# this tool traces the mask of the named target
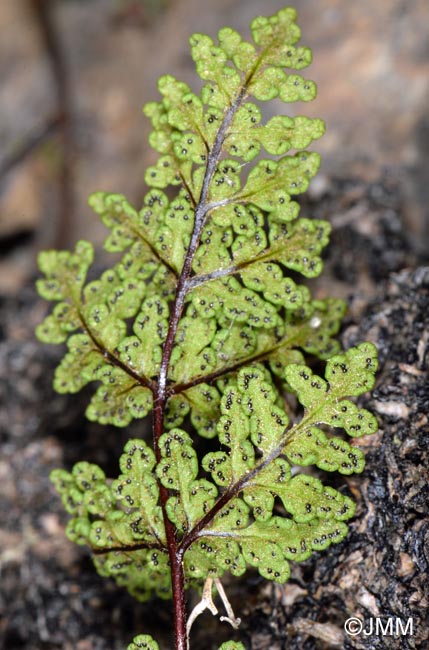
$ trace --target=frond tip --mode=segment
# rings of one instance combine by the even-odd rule
[[[159,646],[157,642],[151,636],[147,635],[139,635],[134,638],[132,643],[128,645],[127,650],[159,650]]]

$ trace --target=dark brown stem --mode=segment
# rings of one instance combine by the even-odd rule
[[[220,377],[236,371],[248,364],[264,360],[273,350],[275,348],[270,348],[270,349],[259,353],[253,356],[242,359],[229,366],[221,368],[206,375],[194,377],[189,382],[176,384],[171,387],[171,394],[176,394],[184,392],[188,389],[204,383],[209,383],[214,381]]]
[[[222,152],[223,145],[227,130],[246,93],[244,86],[236,99],[225,114],[208,157],[206,169],[199,200],[195,210],[194,226],[189,245],[178,281],[176,295],[171,311],[168,330],[163,350],[158,382],[154,395],[153,441],[157,462],[161,459],[159,441],[163,431],[163,422],[166,403],[170,393],[167,385],[170,361],[179,322],[183,312],[186,296],[190,288],[190,280],[193,260],[198,247],[206,216],[209,209],[208,198],[211,181]],[[160,496],[171,567],[174,615],[175,645],[175,650],[187,650],[185,582],[183,564],[183,557],[179,550],[179,544],[175,533],[175,529],[166,512],[166,504],[168,497],[168,491],[160,483]]]
[[[182,563],[178,553],[178,544],[175,529],[166,512],[166,505],[169,495],[167,489],[159,482],[160,497],[169,555],[171,572],[173,599],[175,636],[176,644],[176,650],[187,650],[186,627],[186,608],[184,576]],[[157,463],[161,458],[159,443],[159,439],[163,432],[163,421],[166,402],[166,395],[159,396],[159,382],[154,405],[153,435],[154,441],[154,447]]]

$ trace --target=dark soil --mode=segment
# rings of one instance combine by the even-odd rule
[[[321,650],[327,648],[428,648],[429,572],[429,475],[429,385],[427,379],[429,360],[429,267],[418,266],[428,261],[418,257],[404,233],[401,186],[395,178],[387,176],[372,184],[350,179],[328,181],[303,205],[303,213],[330,218],[334,228],[324,276],[316,285],[318,295],[339,295],[349,298],[350,307],[342,336],[345,347],[366,340],[373,341],[379,349],[381,365],[376,390],[361,401],[377,414],[381,430],[374,436],[357,442],[367,454],[367,467],[362,477],[346,479],[348,489],[360,505],[346,541],[294,568],[290,582],[284,586],[268,584],[251,573],[226,585],[233,605],[243,622],[235,637],[252,650]],[[63,537],[66,517],[48,478],[51,469],[84,459],[101,464],[110,473],[116,472],[116,459],[129,433],[92,424],[83,419],[86,395],[56,396],[51,387],[53,369],[60,357],[59,348],[45,346],[34,340],[33,331],[46,309],[29,284],[15,297],[4,298],[0,306],[1,335],[0,352],[1,393],[5,407],[0,416],[1,455],[0,466],[1,491],[0,500],[1,592],[0,647],[9,650],[124,650],[134,635],[144,630],[159,639],[164,649],[172,648],[170,604],[159,600],[140,605],[115,584],[96,575],[86,550],[72,545]],[[405,622],[413,619],[413,636],[345,635],[343,624],[350,616],[359,617],[368,628],[371,619],[391,617]],[[210,650],[232,636],[230,628],[206,614],[194,625],[193,650]]]

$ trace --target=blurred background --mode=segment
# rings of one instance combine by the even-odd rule
[[[102,242],[103,232],[86,204],[89,193],[98,190],[121,192],[138,205],[145,190],[142,180],[144,169],[154,157],[147,144],[149,124],[140,111],[144,103],[158,98],[156,79],[166,71],[192,83],[195,75],[187,44],[190,34],[197,30],[215,35],[219,28],[227,24],[245,32],[251,18],[259,13],[272,14],[285,4],[281,0],[4,0],[0,1],[0,223],[0,291],[15,292],[35,270],[35,252],[42,247],[69,247],[80,236]],[[327,134],[316,147],[323,155],[322,175],[315,180],[314,192],[320,192],[327,177],[357,175],[367,180],[379,178],[385,169],[393,170],[400,179],[408,228],[418,247],[429,239],[428,193],[429,147],[429,10],[426,0],[360,0],[351,3],[340,0],[295,0],[304,43],[314,50],[314,63],[304,73],[318,83],[319,93],[317,100],[307,105],[290,105],[290,111],[321,117],[327,122]],[[287,111],[289,107],[280,104],[271,111]]]
[[[168,72],[194,85],[196,79],[187,41],[195,30],[213,35],[226,24],[245,33],[254,15],[274,13],[286,4],[281,0],[0,0],[0,402],[0,650],[122,650],[142,628],[161,639],[163,649],[171,648],[169,605],[155,600],[142,606],[110,581],[97,577],[86,550],[69,543],[63,534],[67,518],[49,480],[49,470],[85,459],[100,464],[109,476],[116,475],[118,455],[129,435],[142,435],[140,423],[124,431],[88,422],[83,415],[92,390],[73,395],[56,395],[52,389],[53,370],[63,353],[59,346],[45,346],[35,340],[33,331],[49,307],[35,295],[36,259],[39,249],[52,247],[69,248],[82,236],[101,246],[106,231],[87,206],[87,195],[98,190],[124,193],[138,208],[145,191],[142,175],[157,155],[147,145],[149,126],[140,109],[146,102],[158,99],[157,77]],[[326,255],[324,275],[312,284],[316,296],[330,295],[348,298],[349,310],[345,325],[350,332],[362,322],[367,303],[379,300],[391,274],[429,261],[429,6],[426,0],[294,0],[304,44],[313,48],[314,62],[303,74],[318,83],[319,95],[312,103],[286,105],[274,102],[266,109],[273,113],[305,114],[325,119],[328,133],[314,147],[323,154],[322,168],[302,200],[303,215],[329,219],[333,225],[332,242]],[[228,586],[230,598],[244,620],[239,634],[259,650],[343,648],[341,582],[334,598],[324,562],[333,557],[333,552],[293,568],[293,579],[284,588],[256,581],[252,573]],[[207,639],[230,638],[229,630],[207,615],[196,625],[194,650],[210,650]],[[395,339],[387,332],[391,324],[407,350],[402,359],[409,363],[409,341],[402,328],[410,305],[401,308],[395,321],[380,298],[381,328],[386,341]],[[302,641],[316,629],[307,623],[298,636],[296,619],[328,621],[318,641]],[[319,567],[327,594],[311,594],[313,571]],[[420,333],[425,329],[421,318],[409,331]],[[357,341],[372,337],[370,329],[357,337]],[[341,579],[348,567],[347,558],[338,573]],[[372,573],[367,586],[373,594]],[[419,591],[411,596],[423,602]],[[386,392],[394,383],[388,378]],[[359,490],[347,481],[354,494]]]

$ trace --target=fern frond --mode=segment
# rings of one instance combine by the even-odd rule
[[[376,418],[352,399],[373,388],[377,350],[368,342],[342,353],[336,338],[346,304],[331,298],[314,300],[306,280],[320,275],[331,226],[323,220],[300,217],[296,197],[307,189],[320,164],[320,154],[306,149],[325,133],[322,119],[279,114],[265,121],[259,103],[277,98],[283,102],[309,101],[316,96],[316,85],[299,74],[311,61],[311,50],[298,45],[300,34],[295,11],[286,7],[273,16],[256,18],[251,24],[252,42],[245,42],[235,29],[220,29],[217,41],[199,32],[190,38],[191,54],[203,84],[200,94],[168,74],[159,79],[160,100],[143,108],[153,127],[148,141],[160,156],[144,175],[148,188],[141,209],[133,207],[122,195],[96,192],[89,203],[108,230],[104,249],[118,256],[111,268],[94,278],[92,245],[79,241],[74,252],[50,251],[40,254],[39,265],[46,278],[37,281],[38,292],[56,305],[36,331],[41,341],[67,344],[67,351],[55,373],[55,390],[72,394],[94,381],[97,387],[85,414],[90,420],[122,427],[153,412],[153,450],[144,440],[129,440],[121,457],[119,477],[110,482],[100,467],[81,461],[71,471],[55,470],[51,477],[71,518],[66,531],[71,540],[90,547],[99,574],[112,577],[140,601],[155,595],[174,598],[177,649],[184,650],[194,618],[207,607],[216,614],[211,592],[214,583],[225,605],[229,624],[238,625],[219,580],[226,571],[237,577],[253,566],[267,579],[283,582],[289,578],[291,560],[301,561],[343,539],[355,507],[350,498],[300,467],[311,466],[348,475],[363,471],[363,452],[332,427],[354,438],[376,432]],[[203,597],[186,626],[184,588],[204,584]],[[139,635],[127,650],[158,650],[158,644],[149,636]],[[325,378],[317,376],[306,362],[306,353],[327,361]],[[303,410],[302,417],[284,408],[283,392],[294,393]],[[241,644],[228,641],[219,650],[240,650]],[[212,439],[203,453],[198,445],[199,436]]]

